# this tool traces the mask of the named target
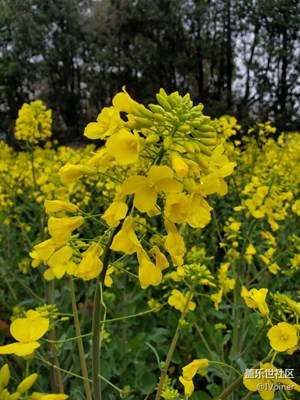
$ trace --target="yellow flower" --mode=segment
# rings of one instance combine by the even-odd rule
[[[165,226],[168,234],[167,235],[164,239],[164,246],[170,255],[174,266],[181,266],[183,263],[183,257],[185,253],[186,250],[183,238],[177,230],[175,225],[173,222],[166,220],[165,222]]]
[[[245,372],[243,379],[243,382],[245,386],[249,391],[253,392],[258,391],[260,396],[263,400],[271,400],[274,398],[276,387],[276,385],[281,384],[286,386],[284,387],[290,386],[292,390],[300,391],[300,386],[295,383],[291,379],[287,378],[283,370],[277,369],[273,364],[269,363],[261,364],[260,365],[260,369],[254,369],[255,376],[248,377]]]
[[[62,183],[66,184],[74,182],[83,175],[92,176],[97,174],[97,172],[96,168],[90,166],[79,164],[77,165],[67,164],[60,168],[59,173],[60,178],[62,182]]]
[[[51,268],[44,272],[44,278],[47,280],[52,280],[54,277],[58,279],[62,278],[66,272],[70,275],[73,275],[76,269],[76,264],[69,259],[72,257],[73,252],[71,246],[65,246],[60,249],[52,254],[52,255],[49,259],[47,264]]]
[[[18,356],[31,356],[36,348],[37,348],[41,345],[36,341],[39,339],[46,333],[49,327],[49,319],[44,317],[40,314],[36,312],[30,313],[29,310],[26,318],[18,318],[13,321],[10,327],[11,334],[17,341],[16,343],[12,343],[4,346],[0,346],[0,354],[15,354]]]
[[[121,92],[116,94],[112,101],[114,107],[120,112],[124,112],[129,113],[131,114],[136,112],[140,105],[130,97],[130,96],[126,91],[125,86],[122,87],[123,93]]]
[[[124,221],[123,225],[120,231],[116,234],[110,247],[112,250],[117,252],[121,251],[127,254],[132,254],[142,249],[142,247],[134,231],[134,217],[128,216]]]
[[[72,213],[76,213],[78,210],[78,206],[70,202],[68,202],[57,200],[45,200],[44,204],[45,210],[48,215],[51,215],[56,212],[66,211]]]
[[[191,227],[196,228],[203,228],[209,223],[211,219],[211,215],[210,212],[212,209],[206,201],[200,196],[196,193],[192,193],[191,201],[189,211],[187,216],[186,221]]]
[[[154,246],[150,251],[151,255],[154,255],[156,261],[155,262],[156,265],[161,271],[169,267],[169,263],[165,256],[159,249],[157,246]]]
[[[196,359],[186,366],[182,368],[183,373],[182,374],[184,379],[188,380],[192,380],[196,374],[199,370],[207,368],[209,366],[208,359]]]
[[[165,207],[165,214],[166,218],[175,223],[183,223],[185,220],[190,210],[190,198],[186,195],[183,193],[174,193],[172,194],[168,194],[166,198]]]
[[[174,173],[168,166],[152,166],[149,171],[148,177],[136,175],[130,177],[123,183],[122,190],[124,194],[135,194],[134,201],[134,205],[140,212],[147,212],[154,208],[156,204],[158,192],[171,193],[176,193],[182,191],[182,184],[173,179]]]
[[[283,352],[291,349],[298,344],[297,330],[294,326],[285,322],[281,322],[271,328],[270,328],[267,335],[270,341],[271,347],[276,351]]]
[[[219,308],[219,304],[220,304],[222,300],[223,291],[221,288],[218,293],[210,295],[210,297],[214,304],[214,307],[218,312]]]
[[[112,266],[108,268],[106,274],[104,281],[104,285],[107,287],[111,287],[113,283],[113,281],[111,277],[111,275],[114,271],[114,267]]]
[[[251,289],[249,292],[244,286],[242,289],[241,295],[244,299],[248,307],[251,308],[257,309],[261,316],[265,316],[270,313],[269,312],[268,306],[265,300],[267,295],[268,289],[264,288],[257,290],[259,289]]]
[[[192,380],[186,380],[181,376],[180,375],[179,380],[182,384],[184,387],[184,392],[185,396],[190,397],[194,391],[194,384]]]
[[[33,257],[32,267],[37,267],[40,263],[41,262],[47,263],[48,260],[55,251],[57,247],[57,246],[53,240],[54,239],[48,239],[34,246],[34,250],[30,253],[29,254],[32,259]]]
[[[113,134],[122,127],[124,123],[120,117],[119,112],[113,107],[104,107],[100,113],[97,118],[97,122],[93,122],[88,124],[84,131],[84,135],[90,139],[105,139]]]
[[[183,312],[184,309],[187,301],[187,295],[183,295],[179,290],[175,289],[173,289],[171,293],[171,295],[168,299],[168,301],[169,305],[173,306],[173,307],[181,312]],[[188,310],[192,311],[195,310],[196,305],[193,301],[189,301],[188,308]]]
[[[180,177],[184,177],[188,174],[189,168],[187,164],[181,156],[177,153],[172,153],[171,156],[171,161],[172,167],[176,174]]]
[[[156,286],[160,284],[162,279],[162,273],[160,269],[153,263],[150,260],[145,250],[141,249],[141,250],[137,252],[137,256],[139,264],[139,278],[140,284],[143,289],[146,289],[149,285]]]
[[[127,165],[134,162],[138,160],[140,148],[140,141],[139,136],[136,132],[132,133],[126,129],[122,128],[119,132],[114,134],[115,135],[110,136],[106,142],[106,146],[107,154],[115,158],[116,161],[121,165]]]
[[[75,217],[58,218],[50,217],[48,221],[48,228],[49,232],[53,239],[55,243],[63,243],[68,241],[72,233],[72,231],[80,227],[84,222],[84,218],[81,216],[73,216]]]
[[[96,278],[100,273],[102,271],[103,265],[102,261],[99,258],[103,251],[101,247],[96,243],[92,243],[88,249],[83,253],[83,257],[81,262],[79,265],[75,275],[76,276],[85,280],[90,280]]]
[[[125,202],[118,200],[114,200],[111,204],[106,210],[103,215],[102,217],[110,227],[115,227],[119,225],[121,219],[124,219],[126,215],[128,210],[128,206]]]

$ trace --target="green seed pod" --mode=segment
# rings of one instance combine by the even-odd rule
[[[188,153],[193,153],[191,154],[195,153],[195,149],[192,143],[188,141],[186,142],[185,143],[184,141],[183,146]]]
[[[135,120],[136,126],[135,124],[136,128],[149,128],[153,126],[153,121],[145,118],[136,117]]]
[[[203,124],[202,119],[198,118],[200,119],[195,119],[191,121],[189,121],[189,124],[191,127],[199,129]]]
[[[207,132],[199,131],[198,130],[197,135],[195,135],[196,137],[203,138],[214,138],[216,137],[216,133],[211,131],[212,132]]]
[[[38,374],[37,373],[33,373],[26,378],[18,385],[17,390],[21,394],[26,392],[26,391],[30,389],[37,379],[38,378]]]
[[[154,113],[163,114],[165,114],[165,110],[159,105],[155,104],[149,104],[149,106],[150,110]]]
[[[153,118],[153,114],[152,111],[148,110],[146,107],[141,104],[140,103],[137,107],[137,110],[139,114],[143,117],[152,119]]]
[[[168,136],[164,138],[163,142],[163,146],[165,150],[167,150],[172,146],[173,142],[173,138],[170,136]]]
[[[199,131],[204,132],[215,132],[215,128],[212,125],[206,124],[201,123],[203,124],[198,127]]]
[[[200,138],[199,141],[201,143],[204,145],[209,146],[213,146],[213,148],[216,144],[217,143],[216,138]]]
[[[166,121],[165,116],[159,113],[155,113],[154,116],[155,121],[159,122],[160,123],[165,123]]]
[[[159,94],[156,94],[157,101],[158,101],[160,105],[165,109],[163,110],[170,111],[168,112],[172,111],[172,107],[171,106],[168,102],[163,96],[162,98],[162,95],[158,93]]]
[[[204,145],[200,143],[198,143],[198,145],[200,149],[201,153],[202,153],[208,156],[209,157],[211,157],[212,153],[212,152],[209,148]]]
[[[201,150],[197,141],[193,141],[191,142],[194,148],[195,152],[196,153],[200,153]]]
[[[198,153],[194,155],[194,158],[198,165],[203,169],[208,169],[209,167],[209,165],[207,161],[204,156],[199,153]]]

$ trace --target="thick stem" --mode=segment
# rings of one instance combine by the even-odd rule
[[[191,289],[188,293],[185,304],[178,323],[171,345],[168,352],[164,367],[161,374],[159,383],[156,395],[155,400],[160,400],[163,388],[166,378],[168,369],[171,361],[180,335],[182,324],[188,310],[188,306],[191,299],[192,298],[193,290]]]
[[[87,367],[85,357],[83,344],[81,334],[80,324],[78,314],[75,295],[75,291],[74,286],[73,277],[70,277],[70,281],[69,279],[70,284],[71,294],[72,308],[74,317],[75,329],[76,334],[80,360],[81,367],[84,380],[84,386],[86,398],[88,400],[92,400],[92,396],[89,382],[88,377]]]
[[[101,388],[100,365],[101,354],[100,349],[101,322],[101,308],[102,310],[100,285],[104,282],[109,263],[110,256],[112,251],[110,249],[111,244],[115,236],[121,228],[121,224],[111,232],[108,242],[107,242],[103,257],[103,267],[101,272],[97,279],[96,284],[93,307],[93,315],[92,330],[93,334],[92,339],[92,366],[93,390],[94,400],[102,400]]]

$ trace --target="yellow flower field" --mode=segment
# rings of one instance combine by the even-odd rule
[[[89,122],[83,134],[92,144],[75,149],[51,142],[51,111],[39,100],[23,106],[16,122],[15,134],[21,148],[17,151],[0,141],[0,305],[0,399],[63,399],[112,400],[117,398],[158,400],[203,399],[296,399],[300,397],[299,340],[300,293],[298,284],[300,269],[300,133],[277,132],[270,122],[258,122],[248,130],[243,129],[234,117],[229,116],[213,119],[206,115],[202,104],[194,105],[189,95],[167,94],[162,88],[156,96],[158,103],[145,106],[133,100],[124,87],[100,113],[95,122]]]

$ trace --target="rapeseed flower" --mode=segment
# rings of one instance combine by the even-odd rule
[[[127,214],[128,208],[127,204],[124,201],[120,200],[114,200],[111,204],[106,210],[102,216],[102,220],[103,218],[109,227],[115,227],[119,225],[120,221],[121,220],[125,218]]]
[[[137,132],[132,133],[126,129],[121,129],[120,131],[109,137],[106,142],[106,146],[107,154],[111,156],[115,159],[118,164],[123,165],[127,165],[133,163],[138,160],[139,156],[140,146],[140,141],[139,136]]]
[[[83,257],[74,275],[84,280],[90,280],[95,278],[99,275],[103,268],[103,264],[99,257],[100,257],[103,252],[102,247],[96,243],[92,243],[88,249],[83,253]]]
[[[46,313],[39,313],[33,310],[29,310],[26,314],[26,318],[18,318],[13,321],[10,327],[10,331],[13,338],[17,340],[17,342],[2,346],[0,346],[0,354],[14,354],[18,356],[26,356],[30,357],[34,352],[41,344],[36,341],[39,339],[48,331],[49,327],[49,319],[45,317]]]
[[[186,249],[183,238],[182,237],[178,231],[174,223],[170,221],[166,220],[165,221],[165,227],[167,231],[167,235],[164,238],[164,246],[170,255],[174,266],[181,266],[183,263],[183,257],[185,253]]]
[[[252,308],[257,309],[261,316],[265,316],[269,314],[269,309],[267,304],[265,300],[267,295],[268,289],[264,288],[259,289],[259,290],[254,288],[249,291],[243,286],[242,290],[241,295],[249,308]]]
[[[186,366],[182,368],[182,376],[179,377],[179,381],[183,384],[185,393],[185,396],[190,397],[194,391],[194,388],[193,379],[197,372],[200,370],[207,368],[209,364],[207,359],[196,359]]]
[[[122,192],[125,194],[134,194],[134,205],[140,212],[148,212],[155,207],[157,200],[158,192],[171,193],[177,193],[182,191],[182,184],[174,179],[174,174],[171,168],[167,166],[153,166],[149,169],[148,176],[134,175],[126,179],[122,186]]]
[[[48,215],[51,215],[57,212],[61,212],[63,211],[72,213],[76,213],[78,211],[79,207],[73,203],[59,200],[48,200],[46,199],[44,203],[45,210]]]
[[[271,346],[275,351],[282,352],[290,350],[297,345],[298,341],[297,329],[292,325],[285,322],[281,322],[271,328],[270,328],[267,335],[270,341]]]
[[[76,216],[72,217],[68,217],[62,218],[50,217],[48,221],[48,229],[50,234],[52,238],[55,243],[66,243],[69,239],[73,231],[81,226],[84,222],[84,218],[81,216]]]
[[[84,136],[92,140],[99,139],[103,140],[120,130],[123,127],[124,123],[120,117],[119,112],[113,107],[104,107],[100,113],[97,118],[97,122],[92,122],[87,125],[84,131]]]
[[[127,254],[132,254],[141,250],[142,246],[139,241],[134,231],[134,218],[128,215],[124,221],[121,230],[116,234],[110,247],[114,251],[121,251]]]
[[[142,249],[137,252],[137,256],[139,264],[139,273],[138,273],[140,284],[143,289],[146,289],[149,285],[156,286],[160,284],[162,280],[162,274],[161,269],[152,262],[151,261],[145,250]]]
[[[62,182],[62,183],[67,184],[75,182],[78,179],[82,176],[86,175],[87,176],[93,176],[97,174],[97,172],[96,168],[87,165],[79,164],[77,165],[67,164],[60,168],[59,173],[60,178]]]
[[[45,271],[44,276],[45,280],[51,280],[55,278],[60,279],[67,273],[69,275],[73,275],[76,269],[76,264],[70,260],[73,254],[73,249],[69,246],[65,246],[53,253],[47,262],[49,269]]]
[[[179,290],[175,289],[173,289],[171,293],[171,295],[168,299],[168,301],[169,305],[173,306],[173,307],[181,312],[183,312],[183,311],[186,306],[187,299],[187,295],[183,295]],[[187,306],[187,310],[191,311],[195,310],[196,306],[196,303],[190,300]]]

